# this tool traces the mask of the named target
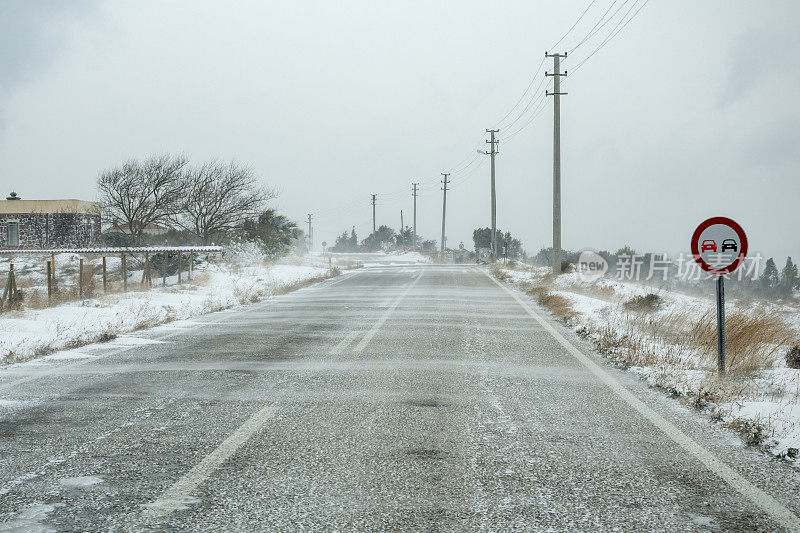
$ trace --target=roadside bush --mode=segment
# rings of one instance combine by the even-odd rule
[[[776,353],[781,346],[792,345],[796,340],[796,333],[786,326],[779,318],[766,314],[757,315],[738,312],[733,312],[726,319],[726,349],[728,368],[730,372],[747,374],[770,368],[779,357]],[[705,352],[712,362],[716,357],[717,347],[717,325],[715,312],[708,312],[694,323],[687,337],[691,345],[698,347]]]
[[[646,312],[650,312],[658,310],[661,307],[663,300],[658,294],[650,293],[645,295],[638,295],[624,302],[623,306],[628,310]]]
[[[568,323],[579,314],[573,309],[570,301],[566,298],[560,295],[550,292],[546,286],[526,284],[522,287],[529,296],[534,297],[539,304],[546,308],[557,318],[566,323]]]
[[[787,351],[785,358],[787,366],[794,369],[800,369],[800,345],[795,345]]]
[[[500,267],[496,265],[491,267],[491,272],[494,277],[500,281],[506,281],[511,277]]]

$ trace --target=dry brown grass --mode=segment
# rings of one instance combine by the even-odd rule
[[[15,273],[15,279],[16,285],[18,289],[24,289],[34,287],[37,285],[31,278],[27,277],[21,276]],[[3,279],[3,287],[5,284],[5,279]],[[4,278],[6,276],[1,276]]]
[[[548,287],[544,285],[538,284],[523,283],[521,286],[526,294],[533,297],[538,303],[547,309],[558,319],[566,323],[570,323],[578,314],[573,308],[571,302],[566,298],[550,291]]]
[[[616,293],[614,287],[609,285],[592,284],[585,288],[584,292],[588,295],[596,298],[608,301],[612,301]]]
[[[798,334],[777,318],[764,314],[735,312],[726,317],[726,358],[728,370],[733,373],[751,373],[772,367],[778,358],[780,349],[798,342]],[[716,314],[709,312],[696,321],[690,332],[690,343],[698,347],[714,361],[717,351],[717,325]]]
[[[653,293],[649,293],[645,295],[638,295],[631,298],[623,303],[623,307],[628,310],[644,312],[650,312],[658,310],[661,306],[664,300],[658,295]]]
[[[510,277],[501,266],[497,265],[493,265],[490,269],[491,274],[498,280],[503,282],[507,281]]]

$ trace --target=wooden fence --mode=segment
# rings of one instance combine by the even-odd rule
[[[169,258],[170,254],[175,254],[177,259],[177,281],[181,285],[184,271],[188,280],[192,279],[196,254],[210,254],[222,252],[222,246],[163,246],[157,247],[80,248],[68,249],[0,249],[0,256],[20,257],[29,256],[42,256],[46,275],[48,300],[52,298],[56,290],[59,277],[56,262],[56,254],[71,253],[84,256],[79,258],[78,271],[78,298],[83,299],[86,286],[90,283],[93,273],[86,279],[84,267],[84,257],[102,257],[102,282],[103,292],[107,292],[109,281],[107,262],[109,256],[119,256],[121,261],[120,276],[123,291],[128,291],[128,259],[132,256],[143,257],[142,283],[153,286],[153,278],[161,277],[162,285],[166,285]],[[17,273],[12,262],[9,266],[8,276],[0,302],[0,312],[21,302],[21,294],[17,284]],[[161,263],[161,273],[153,264],[154,260]]]

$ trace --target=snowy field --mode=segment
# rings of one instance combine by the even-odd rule
[[[548,274],[550,268],[519,266],[513,268],[495,267],[492,274],[536,298],[541,304],[593,342],[599,351],[615,363],[640,375],[653,386],[658,386],[708,412],[713,418],[740,432],[748,443],[758,445],[780,457],[796,459],[800,448],[800,370],[786,367],[785,355],[791,347],[800,343],[800,306],[750,299],[726,298],[727,325],[728,375],[721,379],[716,372],[716,309],[713,288],[704,297],[607,277],[591,282],[583,281],[577,273],[566,273],[555,278]]]
[[[117,335],[257,301],[339,273],[317,257],[269,263],[251,250],[234,254],[219,260],[203,261],[195,267],[194,278],[190,283],[184,271],[182,284],[178,284],[177,275],[168,276],[166,287],[161,287],[161,278],[154,279],[154,286],[147,291],[138,282],[142,276],[142,270],[131,270],[129,274],[129,292],[122,292],[117,282],[107,294],[95,287],[94,297],[71,300],[51,307],[31,308],[25,305],[34,301],[36,307],[46,298],[46,279],[41,267],[44,259],[15,263],[26,299],[22,309],[0,313],[0,363],[18,362],[57,351],[113,338]],[[55,259],[62,277],[61,285],[72,294],[77,280],[76,267],[79,257],[71,254],[58,254]],[[108,258],[109,277],[119,276],[119,258]],[[7,259],[0,263],[0,272],[7,272]]]

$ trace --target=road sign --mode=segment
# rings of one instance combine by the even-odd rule
[[[731,219],[724,217],[712,217],[701,223],[694,232],[691,241],[691,250],[695,259],[702,269],[713,274],[726,274],[735,271],[742,263],[748,251],[748,242],[744,231],[740,225]]]
[[[701,223],[694,232],[691,241],[691,248],[693,256],[702,269],[710,273],[718,275],[716,283],[718,334],[718,370],[720,374],[724,373],[726,365],[725,356],[725,315],[724,292],[724,275],[735,271],[742,263],[746,256],[748,248],[748,242],[744,231],[740,225],[731,219],[724,217],[712,217]]]

